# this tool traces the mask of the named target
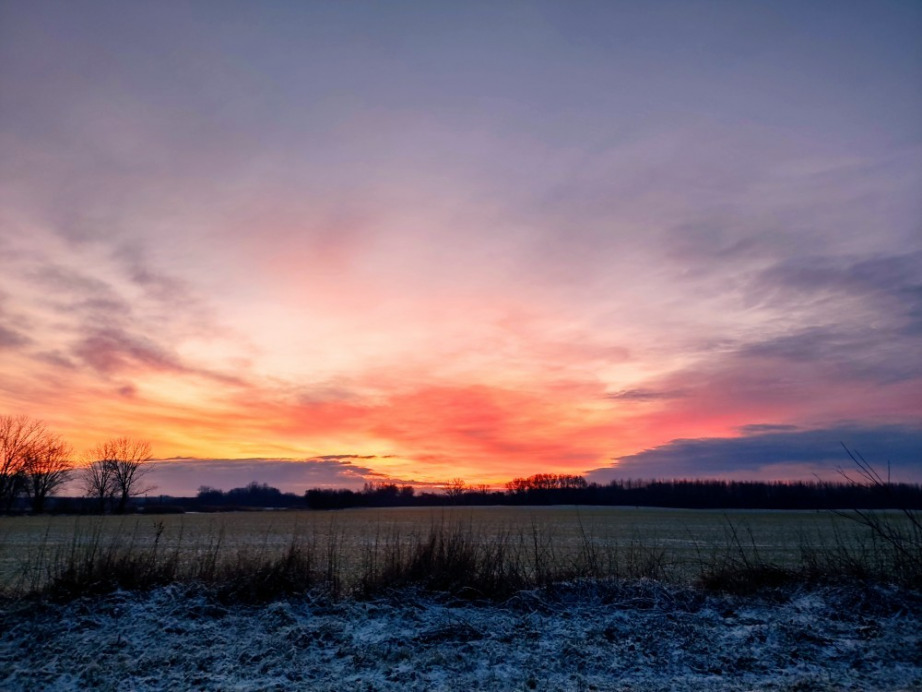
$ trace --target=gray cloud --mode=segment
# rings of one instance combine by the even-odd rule
[[[8,301],[7,295],[0,289],[0,349],[19,349],[30,345],[33,341],[30,337],[22,332],[22,327],[29,327],[29,322],[21,317],[10,313],[6,308]]]
[[[685,396],[685,392],[681,390],[658,390],[643,388],[624,390],[606,395],[606,398],[619,400],[640,401],[644,401],[679,398]]]
[[[128,398],[134,398],[137,394],[137,388],[133,385],[129,383],[121,386],[116,390],[121,397]]]
[[[915,348],[903,338],[889,330],[870,327],[852,330],[844,327],[810,327],[785,335],[746,345],[740,348],[737,355],[743,359],[755,357],[802,363],[812,363],[836,375],[851,378],[869,379],[884,384],[922,377],[922,349]]]
[[[30,277],[36,284],[46,287],[58,304],[56,309],[61,313],[74,314],[95,325],[102,322],[109,324],[125,322],[139,318],[137,305],[133,306],[117,292],[112,285],[89,274],[51,263],[47,263],[32,271]],[[142,252],[136,247],[129,249],[121,248],[112,253],[129,280],[142,291],[150,301],[145,310],[145,319],[150,320],[156,319],[164,323],[173,323],[187,317],[188,322],[200,324],[208,320],[206,312],[198,300],[192,295],[187,282],[150,269],[145,263]]]
[[[58,351],[44,351],[33,355],[34,359],[53,366],[68,369],[74,369],[78,366],[66,355]]]
[[[76,294],[85,297],[95,298],[104,297],[114,300],[116,293],[109,284],[97,278],[54,263],[46,263],[31,272],[30,277],[34,282],[54,291],[72,295]]]
[[[107,376],[141,367],[167,372],[196,375],[231,384],[242,384],[239,377],[187,364],[173,350],[151,334],[169,333],[180,337],[187,331],[216,331],[199,301],[190,292],[185,282],[151,270],[146,266],[142,252],[136,244],[115,250],[111,253],[129,280],[143,291],[148,300],[129,303],[112,285],[80,269],[75,269],[52,262],[44,262],[29,271],[28,277],[37,285],[47,289],[55,313],[71,318],[68,327],[59,329],[72,334],[72,344],[67,354],[59,351],[35,354],[36,359],[59,366],[70,367],[83,363],[101,375]]]
[[[377,457],[356,455],[327,455],[303,460],[255,459],[174,459],[151,462],[150,482],[157,487],[155,493],[182,496],[194,496],[200,486],[206,485],[224,490],[244,486],[253,481],[268,484],[285,492],[302,493],[309,488],[323,487],[359,489],[367,482],[382,481],[387,477],[366,466],[354,464],[351,460],[369,460]]]
[[[886,471],[887,464],[891,464],[894,480],[922,482],[922,427],[906,426],[864,426],[844,424],[834,427],[811,430],[791,430],[762,425],[746,426],[747,433],[738,438],[712,438],[678,439],[657,447],[616,459],[612,467],[596,469],[587,474],[591,480],[606,482],[615,478],[711,478],[715,477],[758,478],[811,478],[814,474],[828,478],[838,477],[838,469],[849,469],[850,461],[841,445],[857,451],[878,468]]]
[[[802,292],[814,292],[827,291],[863,294],[876,293],[901,297],[908,288],[918,290],[922,281],[922,252],[916,251],[910,253],[875,257],[848,257],[815,255],[791,257],[762,272],[755,282],[757,287]]]
[[[194,296],[187,281],[152,268],[147,258],[144,246],[141,241],[137,240],[129,243],[123,243],[114,250],[113,257],[121,263],[128,277],[136,286],[140,287],[151,300],[169,306],[181,307],[186,311],[193,309],[201,311],[202,307]]]
[[[103,324],[108,328],[115,328],[132,320],[133,312],[131,305],[108,283],[84,272],[52,263],[46,263],[30,272],[29,277],[34,284],[45,289],[53,311],[59,316],[70,318],[72,329],[81,334],[97,329]]]
[[[737,429],[742,433],[748,435],[764,433],[785,432],[790,432],[798,430],[797,426],[778,424],[751,424],[742,426]]]
[[[112,284],[93,275],[91,271],[42,259],[26,270],[25,277],[45,292],[43,298],[53,311],[56,331],[71,342],[70,348],[32,353],[36,360],[59,367],[72,368],[86,365],[100,375],[109,376],[141,367],[167,372],[196,375],[227,383],[240,384],[240,378],[189,365],[159,339],[149,335],[164,333],[176,334],[175,324],[190,324],[199,330],[206,321],[202,311],[187,291],[185,283],[148,270],[139,251],[115,251],[113,255],[132,282],[148,295],[149,301],[130,304]],[[25,345],[29,342],[6,329],[0,336],[0,346]]]
[[[922,333],[922,251],[899,254],[863,257],[853,256],[811,255],[788,258],[759,273],[744,289],[749,304],[782,312],[788,328],[786,332],[735,346],[735,356],[743,362],[756,358],[784,363],[815,365],[817,370],[840,378],[868,380],[884,384],[922,377],[922,350],[917,339]]]
[[[14,349],[26,346],[31,343],[31,339],[19,332],[0,325],[0,349]]]
[[[876,324],[886,319],[889,327],[910,334],[917,334],[922,328],[922,250],[907,253],[880,256],[850,257],[815,255],[789,257],[757,275],[749,288],[752,300],[784,307],[812,301],[849,299],[863,305],[872,314],[857,314],[858,318],[872,318]]]
[[[72,355],[99,373],[106,376],[133,370],[139,367],[174,373],[199,376],[227,384],[239,385],[244,383],[239,378],[206,369],[192,367],[186,364],[174,353],[170,352],[151,340],[116,328],[96,329],[81,338],[72,349]]]
[[[374,455],[339,454],[334,455],[323,455],[315,458],[315,460],[328,461],[339,461],[349,459],[362,459],[389,458],[393,455],[383,455],[385,456]]]
[[[187,368],[181,364],[176,356],[163,350],[156,344],[142,337],[134,336],[114,328],[97,330],[81,338],[73,349],[73,355],[100,373],[106,375],[126,370],[139,365],[150,367],[159,370],[179,372],[186,372]]]

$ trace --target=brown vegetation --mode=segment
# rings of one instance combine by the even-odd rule
[[[408,589],[478,600],[504,600],[523,590],[554,590],[565,584],[645,579],[686,585],[693,583],[704,590],[743,593],[792,588],[800,585],[889,583],[922,590],[922,574],[870,528],[832,515],[763,515],[756,524],[754,515],[738,514],[732,519],[710,513],[600,510],[594,514],[565,509],[547,509],[528,515],[514,509],[454,510],[357,510],[335,515],[269,513],[220,517],[198,515],[170,518],[34,518],[33,536],[7,536],[5,571],[9,577],[0,592],[19,597],[28,595],[64,599],[119,590],[142,590],[172,583],[197,585],[227,600],[260,601],[312,592],[337,597],[372,597]],[[905,519],[893,512],[880,516],[881,526],[905,530]],[[812,537],[790,531],[808,521],[826,533]],[[681,548],[675,547],[681,526],[696,526]],[[656,515],[665,534],[649,530]],[[603,517],[617,536],[598,524]]]

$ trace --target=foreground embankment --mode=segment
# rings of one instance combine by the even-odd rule
[[[220,517],[11,518],[0,523],[0,690],[344,690],[875,690],[922,690],[922,522],[917,514],[720,513],[572,508],[486,509],[458,512],[266,513]]]
[[[922,599],[918,594],[880,585],[779,589],[743,596],[723,595],[647,581],[619,582],[577,582],[523,592],[501,602],[474,602],[404,590],[370,601],[304,596],[255,605],[224,603],[199,587],[169,586],[142,593],[121,592],[57,604],[44,601],[10,600],[0,606],[0,688],[8,691],[109,689],[154,690],[632,690],[922,690]]]

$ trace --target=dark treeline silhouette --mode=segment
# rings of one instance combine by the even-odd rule
[[[203,486],[199,488],[195,503],[198,509],[261,508],[280,508],[304,506],[304,498],[294,493],[284,493],[278,489],[267,484],[254,481],[244,487],[234,488],[226,492],[207,486]]]
[[[361,490],[314,488],[302,494],[287,493],[267,484],[254,481],[246,486],[226,491],[203,485],[195,497],[160,496],[136,498],[129,510],[150,513],[197,511],[203,512],[266,509],[301,509],[324,510],[371,507],[581,505],[657,507],[699,509],[788,509],[792,510],[867,509],[891,509],[922,510],[922,485],[903,483],[868,484],[848,481],[778,482],[705,480],[618,480],[605,485],[588,482],[580,476],[539,474],[526,478],[518,478],[506,484],[505,491],[481,486],[467,486],[457,479],[434,491],[417,491],[413,486],[384,483],[367,483]],[[93,498],[53,497],[44,510],[54,513],[99,513],[98,505]],[[25,504],[19,511],[27,511]]]
[[[569,481],[549,482],[545,473],[528,479],[514,479],[504,490],[454,485],[435,491],[417,491],[412,486],[369,482],[362,490],[313,488],[303,494],[287,493],[263,483],[252,482],[246,486],[225,491],[202,485],[195,497],[160,496],[137,498],[129,510],[148,513],[198,511],[229,511],[273,508],[326,510],[371,507],[581,505],[657,507],[699,509],[780,509],[803,510],[854,509],[897,509],[922,510],[922,485],[902,483],[871,485],[846,482],[777,482],[698,480],[621,480],[602,485],[571,476]],[[44,509],[53,513],[98,513],[98,506],[92,498],[53,497]]]
[[[367,484],[361,492],[344,489],[310,489],[303,496],[310,509],[339,509],[353,507],[476,505],[541,505],[564,504],[644,506],[701,509],[882,509],[890,508],[922,509],[922,488],[919,484],[891,483],[880,486],[863,485],[845,481],[777,482],[703,480],[618,480],[605,485],[590,483],[580,476],[540,474],[527,478],[518,478],[507,484],[505,491],[490,490],[484,487],[468,488],[450,487],[445,493],[414,492],[412,487],[389,484]]]
[[[606,486],[590,486],[586,488],[586,495],[598,497],[598,504],[605,504],[707,509],[739,508],[748,509],[878,509],[893,508],[916,509],[922,508],[922,485],[902,483],[876,487],[845,482],[775,482],[696,480],[640,481],[614,481]]]

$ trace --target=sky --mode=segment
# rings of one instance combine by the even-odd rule
[[[580,473],[592,479],[687,477],[783,480],[833,477],[850,463],[842,444],[891,469],[897,480],[922,481],[922,4],[914,2],[677,2],[116,2],[0,0],[0,413],[38,417],[72,443],[79,458],[97,442],[120,435],[150,440],[156,459],[152,477],[163,494],[193,494],[200,484],[229,489],[257,479],[290,491],[388,481],[434,487],[452,478],[492,485],[535,473]]]

